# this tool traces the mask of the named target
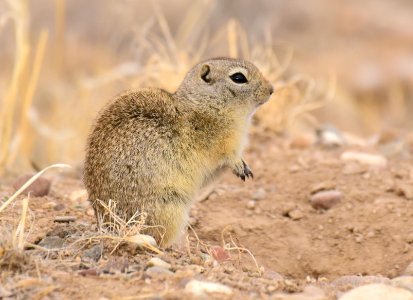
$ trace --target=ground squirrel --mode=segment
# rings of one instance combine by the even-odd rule
[[[88,139],[85,163],[84,182],[96,214],[98,225],[102,226],[108,219],[102,207],[97,203],[97,199],[107,203],[111,200],[116,202],[118,211],[124,220],[128,220],[137,212],[147,212],[145,233],[152,234],[162,246],[169,246],[185,228],[191,203],[199,189],[222,167],[228,167],[243,180],[254,175],[241,156],[246,140],[250,119],[256,108],[268,100],[273,91],[273,87],[252,63],[240,59],[216,58],[199,63],[189,71],[176,92],[172,94],[161,89],[153,88],[145,88],[126,92],[117,97],[103,109],[96,120]]]

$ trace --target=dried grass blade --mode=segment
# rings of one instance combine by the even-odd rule
[[[66,164],[55,164],[45,168],[33,176],[21,187],[4,203],[2,205],[0,208],[0,213],[18,196],[28,187],[38,178],[44,173],[48,170],[54,168],[71,168],[71,166]]]

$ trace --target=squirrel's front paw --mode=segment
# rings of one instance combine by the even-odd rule
[[[248,165],[243,161],[245,160],[241,160],[241,163],[237,165],[235,169],[234,168],[234,173],[244,181],[245,181],[246,178],[253,178],[253,174],[251,170]]]

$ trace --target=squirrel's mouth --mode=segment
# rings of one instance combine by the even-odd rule
[[[271,92],[267,97],[259,99],[261,100],[259,102],[258,100],[258,105],[262,105],[269,101],[273,92]]]
[[[267,102],[268,102],[271,97],[271,95],[274,93],[274,89],[272,85],[270,84],[268,84],[268,96],[266,97],[258,97],[259,101],[258,102],[258,106],[263,104]],[[263,86],[261,85],[254,91],[256,92]]]

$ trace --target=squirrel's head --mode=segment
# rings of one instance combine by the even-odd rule
[[[176,92],[177,97],[197,104],[219,108],[231,106],[243,107],[249,110],[253,110],[258,106],[266,102],[273,92],[273,87],[263,76],[256,66],[249,62],[244,60],[227,58],[216,58],[207,60],[196,65],[190,70]]]

